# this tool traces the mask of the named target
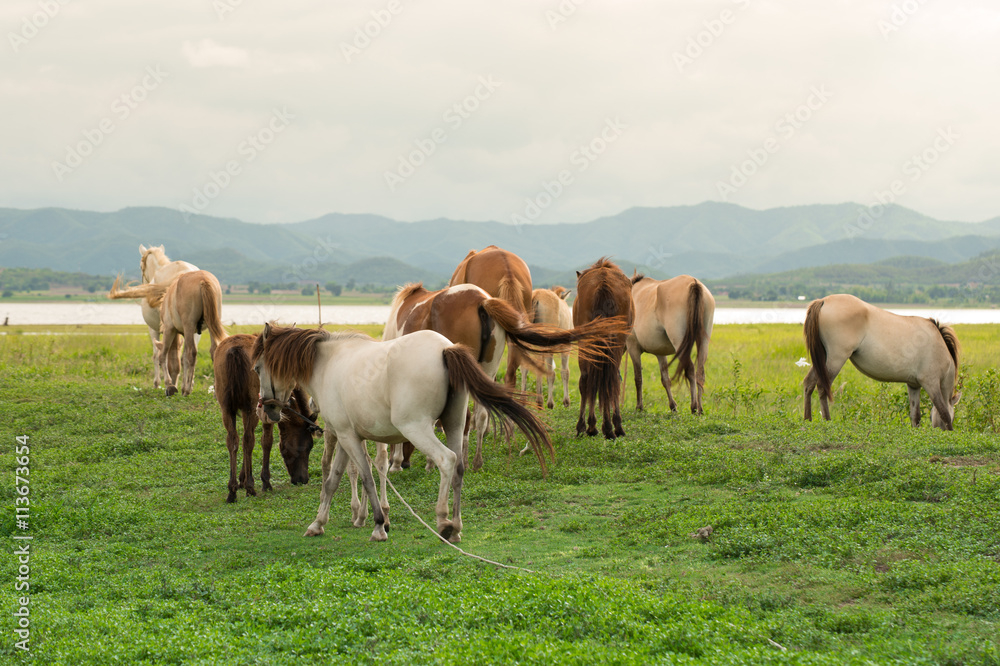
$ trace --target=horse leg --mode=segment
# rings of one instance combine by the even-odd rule
[[[161,335],[159,330],[151,327],[148,330],[153,349],[154,384],[154,388],[159,388],[161,372],[160,366],[162,353],[160,344],[159,344]]]
[[[578,421],[576,427],[576,433],[578,437],[586,431],[586,425],[584,420],[584,416],[589,396],[590,385],[589,378],[589,370],[581,366],[581,372],[579,381],[580,405]]]
[[[437,532],[445,539],[450,539],[455,531],[455,526],[448,518],[448,495],[457,468],[461,466],[464,473],[464,467],[460,458],[461,434],[454,422],[461,422],[461,418],[453,416],[449,425],[454,432],[448,434],[451,441],[447,448],[434,434],[433,422],[412,422],[397,426],[401,433],[405,436],[438,467],[440,474],[439,491],[435,511]],[[463,391],[455,394],[448,402],[459,402],[463,410],[467,409],[467,394]],[[446,410],[451,411],[450,403]],[[463,400],[456,400],[459,396]],[[464,428],[464,423],[460,426]]]
[[[472,422],[477,432],[476,445],[476,450],[472,464],[472,470],[477,471],[483,467],[483,456],[482,452],[483,446],[483,441],[489,425],[489,414],[485,407],[476,402],[475,404]],[[463,462],[468,457],[464,456]]]
[[[262,460],[261,479],[263,491],[273,491],[270,481],[270,455],[273,444],[273,436],[274,424],[263,424],[263,430],[261,442],[263,455]]]
[[[669,407],[672,412],[677,412],[677,404],[672,394],[671,387],[671,382],[669,368],[669,363],[665,354],[662,356],[657,356],[659,366],[661,383],[665,389],[668,399]]]
[[[555,362],[554,355],[547,353],[544,357],[544,367],[549,370],[549,374],[546,375],[545,382],[548,396],[546,405],[548,409],[554,409],[555,373]],[[542,392],[540,384],[538,390],[538,404],[541,405],[541,400]]]
[[[452,503],[452,534],[443,536],[453,543],[460,542],[463,525],[461,514],[461,496],[464,477],[465,463],[456,445],[461,440],[459,434],[468,429],[469,412],[465,406],[468,402],[468,397],[461,400],[451,400],[441,418],[446,438],[446,445],[451,452],[456,453],[456,464],[451,486],[453,496]]]
[[[828,356],[826,365],[828,377],[829,377],[832,391],[832,386],[834,381],[848,359],[847,357],[841,358],[831,355],[828,349]],[[822,416],[826,420],[830,420],[829,402],[832,398],[832,394],[828,397],[824,395],[821,390],[820,397],[820,404]]]
[[[561,373],[563,389],[563,407],[570,407],[569,386],[569,378],[570,374],[568,365],[569,361],[569,354],[564,352],[561,356]]]
[[[333,429],[328,427],[324,435],[324,448],[321,465],[322,482],[320,504],[316,519],[309,526],[304,536],[317,536],[324,533],[324,527],[329,518],[329,509],[332,496],[338,487],[348,459],[343,449],[337,446],[337,437]]]
[[[705,368],[707,361],[709,340],[707,332],[705,336],[698,344],[696,361],[697,407],[697,415],[703,415],[703,394],[706,377]]]
[[[357,483],[360,475],[359,467],[352,461],[348,460],[346,469],[349,479],[349,484],[351,492],[351,498],[350,502],[352,519],[352,525],[355,527],[364,527],[368,514],[367,503],[362,501],[360,495],[364,495],[364,490],[359,494]]]
[[[643,378],[641,364],[641,357],[642,351],[639,346],[638,341],[634,334],[630,334],[626,340],[626,348],[632,363],[634,374],[634,380],[636,392],[636,407],[637,411],[643,411],[644,406],[642,386],[643,386]]]
[[[942,430],[949,431],[953,430],[954,408],[954,404],[957,404],[957,398],[953,402],[944,396],[948,395],[942,391],[941,388],[935,385],[929,389],[925,386],[925,390],[927,390],[933,405],[937,412],[940,422],[938,425]]]
[[[607,440],[614,440],[616,436],[613,424],[613,408],[606,396],[601,395],[600,400],[600,404],[602,416],[602,433]]]
[[[257,420],[256,414],[251,413],[243,413],[243,439],[242,443],[243,457],[243,468],[242,475],[247,496],[255,496],[256,492],[252,470],[252,453],[255,443],[255,432]]]
[[[179,363],[176,363],[177,357],[177,349],[179,342],[177,333],[171,328],[167,328],[163,334],[163,345],[161,351],[161,362],[164,380],[165,392],[168,397],[173,395],[177,392],[176,381],[179,367]]]
[[[237,433],[235,421],[232,414],[223,411],[222,417],[224,425],[227,431],[226,444],[229,455],[230,467],[230,476],[228,484],[228,492],[227,503],[232,503],[236,501],[236,495],[237,491],[241,486],[238,480],[236,468],[237,464],[237,456],[239,449],[239,437]]]
[[[181,391],[184,397],[190,395],[193,389],[194,373],[196,364],[197,352],[197,340],[196,335],[192,332],[190,336],[185,335],[185,341],[183,351],[183,379]]]
[[[389,472],[400,471],[402,468],[401,464],[403,459],[403,447],[402,443],[390,445],[389,459],[390,461]]]
[[[909,402],[909,413],[912,427],[919,427],[921,417],[920,410],[920,386],[918,385],[915,387],[908,384],[907,386]]]
[[[375,527],[370,538],[371,541],[387,541],[387,536],[385,526],[385,517],[378,502],[378,493],[371,469],[371,462],[364,441],[353,432],[348,430],[340,439],[339,443],[341,448],[345,451],[347,455],[359,468],[363,488],[371,505],[371,510],[375,523]],[[331,476],[335,476],[337,471],[335,467]],[[329,506],[329,497],[327,503],[327,511]],[[433,429],[431,431],[433,437]]]
[[[695,415],[699,414],[698,387],[696,377],[696,372],[694,367],[689,367],[685,373],[685,377],[690,391],[690,403],[691,413]]]
[[[387,530],[390,526],[389,507],[387,492],[388,460],[388,446],[384,443],[376,442],[376,451],[375,466],[379,475],[379,500],[385,519],[384,525]]]
[[[812,421],[812,395],[817,384],[818,380],[817,374],[815,368],[811,368],[803,382],[804,398],[804,420],[808,421]]]

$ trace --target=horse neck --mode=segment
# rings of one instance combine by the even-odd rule
[[[160,283],[169,282],[181,274],[198,269],[186,261],[175,261],[159,267],[153,274],[152,282]]]

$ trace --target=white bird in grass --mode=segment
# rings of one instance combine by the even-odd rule
[[[800,358],[795,364],[799,367],[809,367],[811,364],[807,361],[805,357],[800,357]]]

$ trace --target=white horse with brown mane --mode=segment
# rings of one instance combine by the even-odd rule
[[[819,388],[821,412],[825,420],[830,420],[829,403],[832,399],[832,382],[849,359],[862,374],[879,381],[905,383],[908,388],[911,424],[918,427],[920,420],[920,388],[926,390],[932,402],[932,426],[947,430],[953,430],[954,410],[962,394],[956,391],[960,358],[960,345],[952,328],[939,324],[935,319],[898,315],[878,308],[848,294],[835,294],[812,302],[809,306],[804,327],[805,340],[813,365],[804,381],[804,418],[811,421],[812,411],[811,398],[814,388]]]
[[[168,285],[180,274],[199,270],[197,266],[185,261],[171,261],[165,253],[163,245],[147,247],[139,245],[142,283]],[[159,306],[151,303],[148,297],[143,297],[141,303],[142,317],[148,327],[148,331],[153,347],[154,387],[159,388],[160,384],[161,359],[160,354],[161,345],[157,344],[161,336]],[[123,290],[117,279],[108,298],[112,299],[137,298],[128,293],[127,289]],[[171,361],[172,370],[175,374],[179,368],[179,359],[175,356]]]
[[[683,275],[662,281],[635,274],[632,279],[632,295],[635,306],[635,321],[633,330],[626,341],[626,347],[633,364],[638,410],[643,410],[641,354],[645,352],[655,355],[659,364],[661,382],[666,391],[671,411],[677,412],[677,404],[671,392],[670,363],[677,359],[678,365],[672,380],[684,377],[690,389],[692,413],[703,414],[702,400],[705,380],[705,367],[714,320],[715,300],[706,286],[691,275]],[[691,359],[696,345],[697,350],[696,359]],[[666,359],[673,353],[673,360]]]
[[[260,413],[267,421],[276,422],[296,383],[313,396],[326,422],[322,470],[323,480],[319,510],[304,536],[321,535],[329,518],[330,503],[349,461],[357,467],[374,516],[373,541],[386,541],[386,517],[378,501],[364,439],[390,444],[409,441],[435,463],[441,473],[436,512],[438,534],[454,543],[462,540],[461,493],[464,474],[462,443],[470,395],[493,415],[510,418],[532,442],[544,473],[544,450],[555,456],[543,424],[532,412],[514,400],[509,389],[488,378],[467,346],[454,344],[434,331],[418,331],[391,341],[378,341],[359,333],[332,333],[317,329],[284,328],[267,325],[254,346],[254,369],[259,375],[261,391]],[[443,444],[434,433],[434,424],[441,419],[447,440]],[[454,494],[450,513],[448,504],[449,490]]]

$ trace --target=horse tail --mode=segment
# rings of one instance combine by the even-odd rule
[[[820,312],[824,303],[823,299],[817,299],[809,305],[804,326],[804,333],[807,350],[813,363],[813,368],[817,376],[817,386],[820,396],[826,398],[832,402],[833,397],[831,382],[827,369],[827,352],[820,336],[819,320]]]
[[[246,349],[242,346],[234,345],[227,349],[222,362],[222,377],[216,378],[217,389],[219,384],[223,385],[222,390],[216,394],[222,411],[235,418],[237,412],[242,411],[246,414],[250,413],[255,408],[253,402],[255,397],[251,388],[251,377],[253,372],[250,357]]]
[[[683,375],[691,389],[695,366],[693,356],[696,343],[700,345],[705,333],[704,311],[702,285],[696,278],[690,285],[688,293],[687,324],[685,333],[674,357],[678,359],[678,365],[673,377],[674,382]]]
[[[116,278],[111,289],[108,294],[108,299],[146,299],[151,307],[158,308],[161,303],[168,288],[169,284],[152,283],[148,283],[137,286],[129,287],[123,284],[123,277],[119,274]]]
[[[941,325],[938,321],[933,318],[929,320],[936,326],[942,337],[950,354],[955,366],[955,390],[957,390],[959,373],[959,367],[961,352],[961,348],[957,336],[954,331],[950,326]]]
[[[626,324],[624,318],[613,313],[594,320],[572,329],[566,329],[529,322],[525,315],[511,307],[505,300],[492,298],[484,300],[479,307],[506,332],[508,341],[515,346],[528,353],[562,353],[568,351],[567,346],[576,342],[593,339],[604,340],[619,335],[627,335],[630,329]],[[584,359],[596,361],[607,356],[601,345],[586,345],[580,348],[579,352]]]
[[[498,298],[508,302],[517,312],[527,315],[523,298],[523,285],[515,278],[505,277],[500,279],[498,286]]]
[[[206,278],[202,278],[200,285],[203,307],[203,316],[213,342],[217,343],[228,336],[222,324],[221,317],[221,300],[211,281]]]
[[[547,472],[544,454],[546,448],[554,463],[555,453],[544,424],[533,412],[515,399],[512,390],[488,377],[479,365],[467,346],[458,344],[443,349],[443,359],[448,375],[449,384],[453,389],[466,389],[474,401],[486,408],[491,419],[501,419],[505,417],[514,423],[526,436],[539,461],[544,476]]]

